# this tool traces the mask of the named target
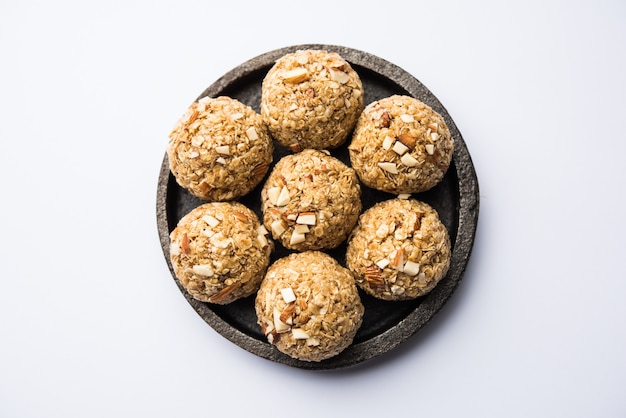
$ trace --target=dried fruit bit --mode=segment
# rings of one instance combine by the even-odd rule
[[[400,117],[401,120],[406,123],[411,123],[415,121],[414,117],[412,115],[406,114],[402,114]]]
[[[310,77],[306,68],[300,67],[301,68],[296,68],[292,70],[287,71],[283,73],[283,78],[286,82],[293,83],[299,83],[306,80]]]
[[[280,290],[281,295],[283,299],[286,303],[290,303],[295,301],[296,299],[295,293],[293,291],[290,287],[288,287]]]
[[[393,174],[397,174],[398,172],[397,167],[394,163],[388,162],[379,162],[378,165],[381,169],[389,173]]]
[[[434,122],[427,125],[427,127],[433,131],[437,131],[438,129],[438,123]]]

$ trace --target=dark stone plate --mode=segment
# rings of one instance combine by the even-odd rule
[[[418,331],[440,310],[460,283],[472,250],[478,217],[479,202],[478,183],[472,161],[463,138],[447,111],[433,94],[415,78],[395,65],[368,53],[344,47],[328,45],[297,45],[268,52],[250,60],[230,71],[212,84],[198,97],[226,95],[237,99],[260,112],[261,84],[266,73],[279,57],[299,49],[324,49],[337,52],[345,58],[360,75],[365,91],[364,104],[395,94],[410,95],[423,101],[443,116],[454,138],[455,147],[451,166],[441,183],[427,192],[413,195],[417,199],[427,202],[438,211],[441,219],[449,230],[453,248],[451,266],[447,276],[427,295],[411,301],[395,302],[380,301],[361,292],[365,312],[362,326],[357,333],[352,345],[335,357],[318,363],[299,361],[280,352],[267,342],[256,322],[254,307],[254,296],[223,306],[200,302],[192,298],[175,278],[169,256],[169,235],[181,217],[203,202],[179,187],[170,172],[166,154],[160,171],[157,194],[157,224],[162,248],[171,273],[181,292],[196,312],[215,330],[233,343],[263,358],[303,369],[333,369],[355,365],[389,351]],[[364,210],[377,202],[395,196],[370,189],[362,185],[362,195]],[[259,199],[261,185],[240,200],[261,217]],[[347,144],[331,153],[345,163],[350,164],[347,148]],[[345,266],[346,244],[329,253]],[[277,243],[272,261],[289,254],[287,250]],[[275,162],[288,153],[278,145],[274,157]]]

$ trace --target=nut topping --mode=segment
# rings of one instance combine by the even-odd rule
[[[287,287],[280,290],[281,295],[283,299],[286,303],[290,303],[295,301],[296,299],[295,293],[293,291],[290,287]]]
[[[283,77],[284,81],[291,83],[298,83],[308,80],[309,76],[307,69],[303,67],[299,67],[301,68],[296,68],[292,70],[287,71],[283,73]]]
[[[232,214],[235,218],[243,222],[248,222],[250,221],[249,217],[245,214],[237,211],[233,211]]]
[[[262,163],[258,165],[252,170],[253,177],[257,178],[259,177],[263,177],[267,171],[269,166],[268,163]]]
[[[420,265],[420,264],[409,260],[405,263],[403,271],[406,275],[415,276],[419,273]]]
[[[218,303],[228,298],[230,294],[238,288],[241,284],[240,282],[236,282],[232,284],[228,286],[227,286],[220,291],[209,298],[209,302],[214,303]]]
[[[298,143],[293,143],[289,145],[289,149],[294,153],[297,153],[302,151],[302,148],[300,144]]]
[[[293,324],[293,313],[295,312],[296,304],[292,302],[287,304],[287,305],[279,317],[280,321],[281,321],[286,324],[291,325]]]
[[[193,272],[198,275],[206,277],[210,277],[214,275],[214,271],[211,264],[200,264],[198,265],[194,265],[192,268]]]
[[[402,272],[404,267],[404,251],[401,247],[389,256],[392,260],[391,264],[393,268],[394,268],[399,271]]]
[[[342,71],[332,69],[330,70],[331,78],[332,80],[337,82],[343,84],[347,83],[350,79],[349,75]]]
[[[383,141],[382,144],[383,149],[388,150],[393,146],[395,141],[392,137],[388,136],[386,136]]]
[[[271,187],[267,189],[267,196],[269,200],[272,205],[277,205],[277,203],[279,196],[281,192],[281,188],[276,186],[275,187]]]
[[[215,227],[218,225],[219,225],[220,221],[214,217],[210,215],[205,215],[200,218],[210,226],[214,228]]]
[[[275,307],[274,306],[273,313],[273,317],[274,327],[277,333],[281,333],[286,332],[290,329],[290,326],[282,321],[281,322],[280,316],[281,318],[281,312]]]
[[[306,239],[306,235],[302,233],[298,233],[294,231],[292,234],[290,241],[290,245],[295,245],[304,242]]]
[[[286,230],[286,224],[285,226],[283,219],[278,219],[280,220],[275,220],[270,226],[272,232],[275,237],[280,237]]]
[[[401,160],[402,164],[408,167],[414,167],[418,165],[420,165],[419,164],[418,160],[414,158],[411,154],[407,153],[401,157]]]
[[[391,117],[388,111],[386,110],[382,113],[381,117],[382,121],[381,122],[381,127],[387,128],[390,126],[391,118]]]
[[[194,122],[196,120],[199,115],[199,114],[198,110],[194,110],[190,116],[187,123],[190,124]]]
[[[294,339],[308,339],[310,338],[309,334],[300,328],[294,328],[290,331],[292,331],[292,335]]]
[[[289,191],[286,186],[283,186],[281,190],[279,195],[276,200],[276,206],[280,207],[285,206],[289,203],[290,199]]]
[[[403,133],[405,134],[402,134],[397,137],[398,141],[399,141],[410,149],[414,149],[416,142],[417,139],[413,136],[409,134]]]
[[[257,133],[255,128],[253,127],[251,127],[246,130],[246,136],[250,139],[248,140],[254,141],[258,139],[259,139],[258,133]]]
[[[230,155],[230,149],[228,145],[224,145],[220,146],[217,146],[215,149],[217,153],[224,155]]]
[[[316,217],[315,212],[301,212],[298,216],[296,220],[297,225],[298,224],[309,225],[315,225],[316,223]]]
[[[393,174],[397,174],[398,172],[397,167],[394,163],[390,162],[379,162],[378,165],[381,169],[389,173]]]
[[[400,141],[397,141],[393,146],[393,150],[396,154],[401,155],[402,155],[408,151],[410,149]]]
[[[189,238],[187,234],[185,233],[182,238],[181,249],[184,254],[189,254],[190,250],[189,243]]]
[[[375,265],[371,265],[365,269],[365,273],[364,276],[370,287],[375,288],[379,288],[384,286],[384,280],[382,275],[382,271],[379,267]]]

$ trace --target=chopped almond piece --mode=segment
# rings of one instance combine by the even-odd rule
[[[257,140],[259,137],[257,132],[256,131],[255,127],[251,127],[246,130],[246,136],[252,141]]]
[[[294,328],[290,331],[292,331],[292,335],[294,339],[308,339],[310,338],[309,334],[300,328]]]
[[[276,206],[286,206],[289,202],[290,198],[289,191],[286,186],[283,186],[278,197],[277,198],[276,202]]]
[[[414,158],[411,154],[407,153],[401,157],[401,161],[405,166],[410,167],[414,167],[418,165],[419,164],[418,160]]]
[[[310,225],[315,225],[316,223],[316,217],[315,212],[303,212],[298,215],[296,222],[297,224]]]
[[[292,70],[287,71],[283,73],[283,78],[286,82],[293,83],[298,83],[308,80],[309,76],[307,69],[303,67],[299,67]]]
[[[294,231],[292,234],[290,241],[290,245],[295,245],[303,242],[306,240],[306,236],[305,234],[301,234]]]
[[[281,188],[279,187],[271,187],[267,189],[267,196],[271,204],[276,205],[281,192]]]
[[[393,146],[393,150],[396,154],[401,155],[405,154],[409,149],[408,147],[401,142],[399,141],[397,141]]]
[[[281,295],[283,299],[286,303],[290,303],[295,301],[296,299],[295,293],[293,291],[290,287],[287,287],[280,290]]]
[[[398,172],[397,167],[394,163],[388,162],[379,162],[378,165],[381,169],[392,174],[397,174]]]

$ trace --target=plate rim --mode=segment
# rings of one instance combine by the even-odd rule
[[[367,340],[351,345],[338,355],[322,362],[308,362],[295,359],[278,351],[273,345],[250,336],[230,325],[220,317],[206,304],[192,298],[185,290],[175,276],[169,255],[169,223],[167,207],[170,179],[171,175],[166,152],[162,161],[158,180],[156,205],[157,225],[162,251],[171,274],[177,286],[188,302],[207,324],[222,336],[249,352],[265,359],[303,369],[318,370],[330,370],[353,366],[381,355],[391,350],[416,333],[434,317],[455,292],[463,277],[472,252],[478,223],[479,205],[479,188],[477,174],[466,144],[458,128],[446,109],[436,96],[415,77],[398,66],[382,58],[367,52],[345,46],[324,44],[300,44],[280,48],[260,54],[235,67],[217,79],[202,92],[196,100],[205,96],[216,96],[233,83],[266,67],[285,54],[304,49],[322,49],[336,52],[350,63],[363,67],[392,82],[430,106],[443,117],[455,141],[453,159],[459,190],[458,215],[455,242],[452,251],[450,268],[445,278],[424,299],[413,311],[391,328]]]

